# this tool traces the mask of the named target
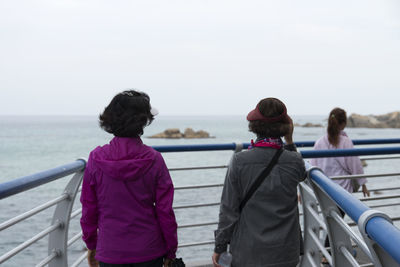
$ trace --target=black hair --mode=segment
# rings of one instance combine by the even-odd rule
[[[99,126],[107,132],[119,137],[140,137],[143,133],[143,129],[153,121],[154,117],[151,113],[150,98],[146,93],[133,90],[127,90],[118,94],[112,99],[110,103],[99,116]]]
[[[258,120],[254,120],[249,122],[249,130],[257,135],[257,137],[271,137],[276,138],[284,136],[289,133],[290,127],[289,122],[285,121],[271,122],[267,122]],[[260,101],[258,105],[259,110],[263,116],[268,117],[275,117],[281,115],[285,110],[285,105],[279,99],[273,98],[265,98]]]

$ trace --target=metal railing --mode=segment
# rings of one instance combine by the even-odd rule
[[[392,224],[392,220],[389,216],[382,212],[374,210],[364,204],[362,201],[366,201],[393,198],[400,198],[398,195],[388,197],[366,198],[359,200],[330,179],[319,169],[306,163],[308,174],[308,178],[307,182],[300,185],[301,196],[303,201],[304,223],[305,255],[302,259],[301,266],[319,266],[323,255],[331,266],[361,266],[356,260],[352,254],[353,250],[353,242],[368,257],[371,263],[362,265],[363,266],[373,266],[377,267],[384,266],[400,266],[400,230]],[[356,224],[349,224],[344,221],[338,207],[344,211]],[[333,179],[338,179],[349,178],[353,179],[372,175],[355,175],[353,176],[347,176],[333,177]],[[320,232],[328,233],[330,248],[330,253],[324,245],[325,235]],[[351,225],[357,225],[362,236],[357,235],[355,231],[351,229]],[[399,175],[399,173],[384,174],[380,176],[388,176]],[[322,212],[322,218],[318,208],[318,206]],[[392,205],[400,205],[398,202]],[[380,205],[380,207],[385,206],[389,205]]]
[[[28,247],[45,237],[49,235],[48,250],[48,256],[35,266],[44,266],[48,264],[51,267],[58,267],[67,266],[68,230],[69,230],[71,211],[76,196],[82,179],[83,173],[86,163],[84,160],[78,160],[69,164],[56,168],[10,181],[0,185],[0,200],[53,181],[71,174],[74,174],[72,178],[60,196],[22,214],[8,220],[0,224],[0,232],[49,208],[56,206],[51,225],[16,247],[4,254],[0,256],[0,264],[5,262]]]
[[[398,264],[400,260],[394,255],[399,252],[393,252],[393,247],[400,247],[400,240],[396,240],[398,229],[391,225],[387,218],[375,213],[364,219],[365,230],[364,239],[349,231],[350,224],[345,223],[337,212],[337,206],[348,205],[347,209],[342,208],[357,223],[359,218],[352,216],[352,211],[360,205],[352,195],[347,203],[340,202],[341,194],[336,200],[332,195],[336,196],[335,192],[341,192],[333,182],[325,184],[326,177],[322,178],[318,170],[310,170],[309,186],[303,182],[300,188],[303,198],[305,247],[307,252],[303,258],[301,266],[319,266],[320,253],[324,254],[329,261],[336,266],[359,266],[351,256],[350,246],[352,246],[349,237],[371,258],[371,262],[382,262],[382,266],[398,266],[396,265],[389,265],[380,258],[388,255],[395,260],[389,264]],[[58,197],[10,219],[0,224],[0,232],[45,210],[56,206],[51,225],[5,254],[0,256],[0,264],[5,262],[38,240],[49,235],[48,250],[48,255],[35,266],[68,266],[68,248],[75,242],[81,239],[82,233],[77,233],[68,240],[68,234],[70,221],[81,214],[81,208],[72,212],[72,206],[79,191],[85,165],[84,159],[40,173],[20,178],[0,185],[0,200],[64,177],[74,174],[62,194]],[[381,148],[365,148],[348,150],[324,151],[300,151],[304,158],[352,155],[377,155],[400,154],[400,147],[385,147]],[[154,148],[161,152],[185,152],[231,150],[236,152],[249,147],[247,143],[239,144],[230,144],[204,145],[156,146]],[[328,250],[321,243],[320,230],[327,231],[332,240],[331,244],[337,243],[330,231],[344,232],[347,237],[343,239],[347,242],[338,247],[332,246],[332,257]],[[191,171],[189,172],[216,169],[225,169],[227,165],[202,166],[170,168],[170,172]],[[400,139],[378,139],[374,140],[354,140],[354,144],[387,144],[400,143]],[[222,183],[212,184],[191,185],[176,187],[176,191],[196,189],[206,189],[222,187]],[[218,206],[220,202],[211,202],[186,205],[174,205],[175,210]],[[216,220],[184,224],[179,224],[179,229],[189,229],[218,224]],[[202,241],[180,244],[179,248],[208,245],[213,244],[214,240],[206,240]],[[389,230],[394,245],[388,246],[382,238],[382,227]],[[86,258],[86,253],[82,253],[70,266],[78,266]],[[296,142],[299,147],[311,147],[315,142]],[[399,157],[373,157],[365,160],[392,159]],[[381,176],[400,175],[397,173],[374,175]],[[363,204],[363,212],[360,216],[370,209]],[[357,178],[353,177],[334,177],[332,179]],[[393,190],[393,188],[382,188],[376,190]],[[326,208],[326,198],[331,200]],[[384,204],[385,208],[396,203]],[[337,265],[345,261],[347,265]],[[372,177],[372,175],[363,175],[362,177]],[[361,199],[361,201],[370,201],[370,199]],[[377,198],[388,198],[388,195]],[[399,195],[391,197],[398,199]],[[338,243],[342,244],[341,238]]]

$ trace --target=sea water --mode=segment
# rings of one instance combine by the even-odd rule
[[[0,183],[72,162],[79,158],[87,158],[91,150],[110,141],[113,136],[99,129],[97,117],[92,116],[0,116]],[[249,142],[254,136],[249,130],[244,116],[210,116],[204,117],[158,116],[151,125],[146,128],[142,139],[144,143],[151,146],[160,145],[210,144],[240,143]],[[60,195],[69,179],[68,177],[0,201],[0,223]],[[51,217],[54,209],[50,209],[19,224],[0,232],[0,256],[42,230],[51,223]],[[205,152],[162,153],[169,168],[204,166],[214,166],[227,165],[233,151],[203,151]],[[172,171],[171,175],[175,186],[223,183],[226,169],[210,169],[212,170]],[[198,190],[176,190],[174,200],[174,206],[219,202],[222,188],[209,188]],[[176,210],[178,225],[218,221],[218,206],[211,207]],[[25,250],[1,266],[31,266],[42,260],[47,254],[47,237]],[[182,132],[188,127],[209,132],[213,139],[153,139],[148,137],[169,128],[179,128]],[[180,229],[178,233],[179,242],[183,244],[213,240],[213,232],[217,225]],[[400,137],[400,129],[379,129],[349,128],[345,131],[353,139],[396,138]],[[203,246],[178,249],[178,256],[187,261],[210,259],[213,248],[212,244]],[[364,171],[369,174],[398,171],[399,159],[382,161],[370,161]],[[294,127],[294,141],[314,141],[325,133],[326,129],[322,127],[307,128],[303,127]],[[368,188],[392,187],[397,186],[399,179],[389,178],[369,179]],[[293,116],[294,122],[301,125],[307,122],[326,125],[325,116]],[[83,252],[84,246],[83,241],[77,241],[70,249],[70,264]],[[80,232],[79,216],[71,222],[70,237]],[[379,208],[392,216],[398,216],[400,212],[399,207]],[[80,207],[78,198],[75,203],[74,210]],[[394,194],[399,192],[393,191],[385,194]],[[391,203],[397,200],[385,201]],[[81,266],[87,266],[85,261]],[[372,201],[367,205],[376,203]]]

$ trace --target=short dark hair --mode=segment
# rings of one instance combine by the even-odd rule
[[[127,90],[118,94],[112,99],[110,103],[99,117],[99,126],[107,132],[119,137],[138,137],[142,135],[144,127],[148,125],[153,121],[154,117],[151,113],[150,97],[146,93],[133,90]]]
[[[276,122],[268,122],[259,120],[249,121],[249,130],[257,135],[257,137],[273,137],[275,138],[284,136],[289,133],[290,127],[290,123],[285,120]],[[266,98],[261,100],[258,104],[259,110],[263,116],[268,117],[275,117],[281,115],[286,109],[284,104],[279,99],[273,98]]]

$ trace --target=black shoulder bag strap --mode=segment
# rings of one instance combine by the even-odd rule
[[[283,148],[277,150],[274,156],[271,160],[269,164],[260,174],[252,185],[250,189],[247,193],[244,198],[240,204],[239,208],[240,212],[241,212],[248,201],[252,196],[271,171],[273,167],[274,167],[283,151]]]

